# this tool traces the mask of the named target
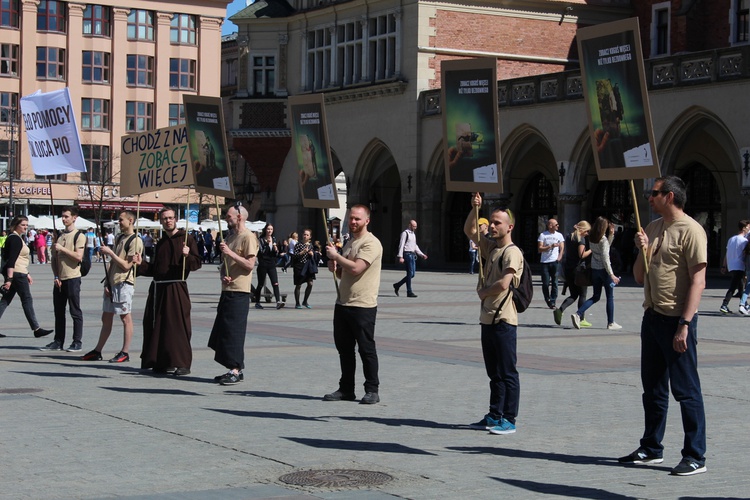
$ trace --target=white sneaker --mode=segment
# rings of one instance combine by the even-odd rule
[[[571,318],[573,325],[576,329],[580,329],[581,328],[580,321],[581,323],[581,319],[580,317],[577,313],[572,313]]]
[[[742,303],[739,307],[739,312],[743,315],[750,315],[750,310],[743,304]]]
[[[613,322],[613,323],[608,324],[607,327],[608,330],[617,330],[622,329],[622,326],[618,324]]]

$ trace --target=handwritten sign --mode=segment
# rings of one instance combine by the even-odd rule
[[[178,126],[158,129],[138,134],[131,134],[123,136],[121,142],[121,195],[127,196],[162,190],[169,188],[182,187],[194,184],[193,173],[190,160],[188,136],[186,125]]]

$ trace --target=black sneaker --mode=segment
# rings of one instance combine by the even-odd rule
[[[707,471],[705,464],[692,459],[693,458],[684,457],[678,465],[671,470],[672,475],[682,476],[686,476],[703,473]]]
[[[219,383],[221,383],[221,380],[228,374],[223,374],[215,377],[213,378],[214,382]],[[238,378],[240,382],[244,380],[244,376],[242,371],[241,372],[240,370]]]
[[[129,362],[130,358],[129,359],[129,354],[123,351],[119,351],[114,357],[109,360],[109,363],[120,363]]]
[[[63,346],[60,342],[56,341],[53,341],[47,345],[40,348],[39,350],[44,351],[61,351],[63,350]]]
[[[100,352],[96,350],[92,350],[81,357],[81,360],[86,361],[100,361],[103,359],[102,356],[101,352]]]
[[[353,393],[344,393],[339,390],[330,393],[323,396],[323,401],[355,401],[357,396]]]
[[[82,343],[80,342],[75,342],[75,341],[71,343],[71,345],[65,350],[68,352],[78,352],[82,351]]]
[[[659,464],[663,462],[663,457],[656,455],[651,455],[643,449],[639,448],[627,456],[621,457],[618,460],[619,463],[624,464]]]
[[[219,381],[219,385],[235,385],[241,382],[242,380],[239,373],[236,374],[230,371],[222,376]]]
[[[49,329],[51,330],[40,328],[38,328],[33,332],[35,337],[38,338],[43,337],[52,333],[53,333],[54,330]]]
[[[399,286],[397,284],[393,284],[394,292],[396,296],[399,296]]]
[[[374,392],[367,392],[365,396],[360,400],[360,404],[375,404],[381,401],[380,400],[378,393]]]
[[[264,309],[264,307],[258,302],[256,303],[255,304],[255,308],[258,309]]]

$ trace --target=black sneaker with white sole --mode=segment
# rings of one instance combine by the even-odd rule
[[[618,460],[619,463],[624,464],[659,464],[663,462],[663,457],[661,456],[650,454],[642,448],[639,448],[627,456],[621,457]]]
[[[682,476],[686,476],[698,474],[703,473],[707,471],[705,464],[688,457],[684,457],[678,465],[671,470],[672,475]]]

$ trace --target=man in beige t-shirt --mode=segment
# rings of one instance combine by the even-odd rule
[[[80,304],[81,274],[81,264],[86,243],[86,237],[76,229],[75,224],[79,213],[75,207],[65,207],[62,211],[61,219],[65,227],[52,247],[51,267],[54,274],[53,300],[55,319],[55,341],[63,348],[66,335],[66,306],[68,307],[73,323],[73,337],[71,345],[67,348],[67,352],[78,352],[82,350],[83,316]]]
[[[478,285],[477,294],[481,301],[480,323],[482,347],[486,370],[490,380],[490,393],[489,414],[470,427],[489,431],[493,434],[510,434],[516,432],[515,424],[519,406],[520,390],[519,374],[516,367],[517,349],[517,330],[518,318],[515,304],[512,299],[511,284],[515,287],[519,285],[524,265],[523,252],[512,243],[511,234],[515,222],[511,210],[495,209],[489,217],[489,238],[477,234],[476,209],[470,211],[465,222],[464,231],[467,237],[478,245],[483,256],[487,256],[483,282]],[[483,198],[476,192],[472,199],[472,207],[481,207]]]
[[[134,231],[135,213],[128,211],[123,211],[118,218],[120,233],[115,240],[113,247],[103,246],[100,250],[105,257],[109,257],[109,263],[103,298],[102,325],[98,342],[96,348],[81,358],[87,361],[102,360],[102,351],[111,333],[115,313],[121,318],[124,329],[124,336],[122,349],[108,362],[113,363],[129,362],[129,350],[133,334],[133,323],[131,314],[135,280],[134,255],[143,253],[143,244],[141,239]]]
[[[215,351],[215,361],[227,368],[228,372],[213,379],[222,385],[234,385],[244,380],[244,347],[251,292],[252,272],[254,268],[258,251],[258,240],[255,234],[244,226],[249,212],[240,204],[229,208],[225,217],[230,235],[218,245],[222,255],[220,269],[222,289],[215,320],[207,346]]]
[[[328,259],[328,269],[341,279],[334,314],[334,341],[339,354],[342,375],[339,384],[338,390],[324,396],[323,401],[355,400],[355,379],[356,365],[355,348],[358,346],[365,377],[365,396],[359,401],[363,404],[374,404],[379,402],[378,359],[374,337],[375,323],[377,312],[377,297],[380,284],[382,257],[383,250],[380,242],[368,229],[370,218],[370,209],[363,205],[354,205],[349,212],[349,231],[352,236],[339,253],[335,245],[329,243],[326,248]]]

